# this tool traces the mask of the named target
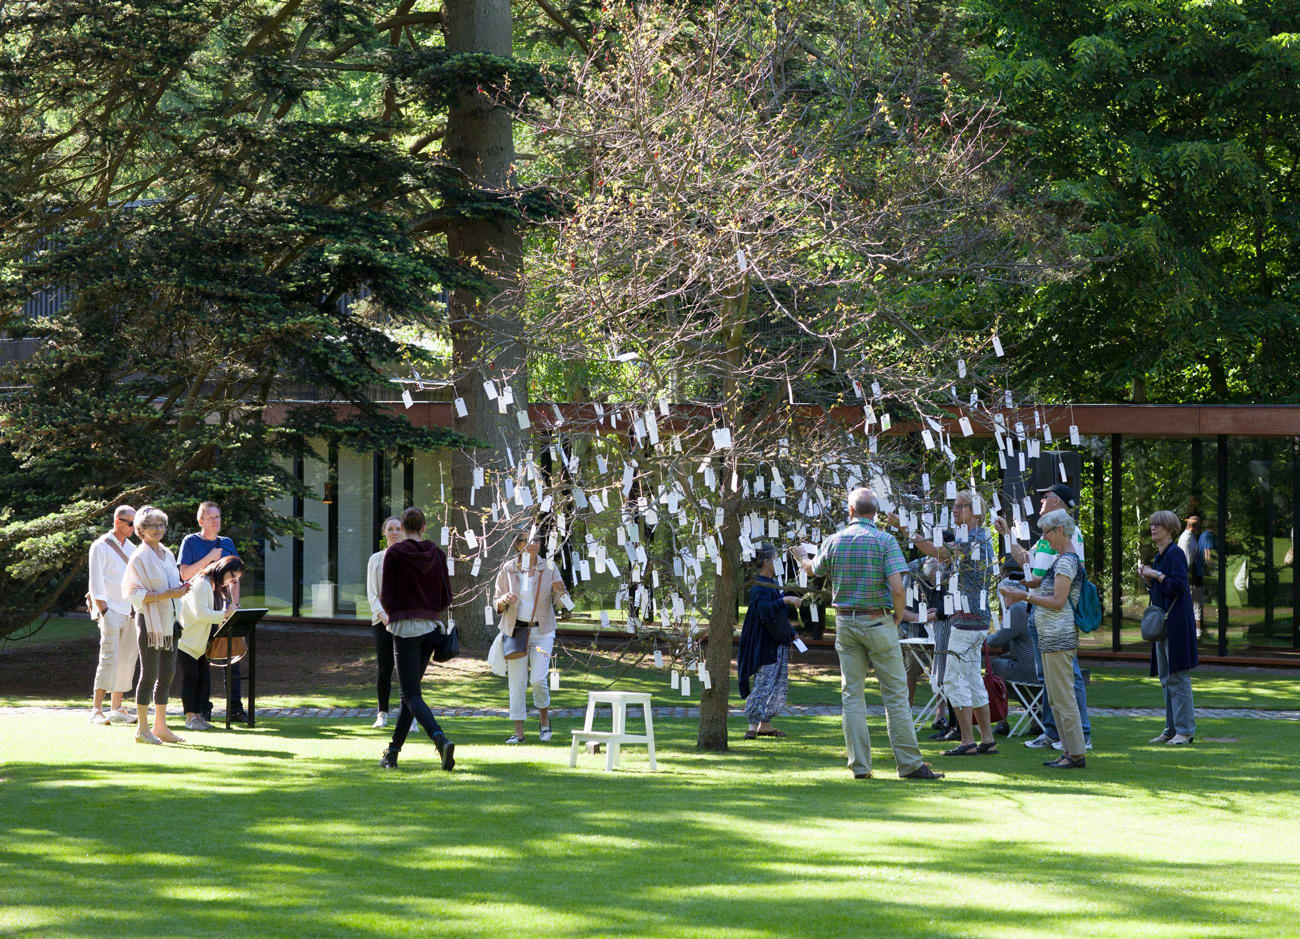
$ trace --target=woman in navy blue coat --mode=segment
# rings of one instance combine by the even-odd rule
[[[770,722],[784,707],[787,693],[789,652],[796,633],[788,619],[789,609],[800,605],[801,597],[785,597],[774,579],[776,548],[766,541],[757,548],[756,558],[759,568],[749,595],[748,609],[743,625],[737,653],[737,662],[740,696],[747,701],[745,709],[749,724],[745,740],[760,736],[785,737],[785,732],[772,727]]]
[[[1187,557],[1174,541],[1183,527],[1174,512],[1158,511],[1149,518],[1150,534],[1158,549],[1152,565],[1139,565],[1139,572],[1147,585],[1151,603],[1166,611],[1167,637],[1152,644],[1150,675],[1159,677],[1163,688],[1166,713],[1165,729],[1150,742],[1177,745],[1190,743],[1196,733],[1190,670],[1198,665],[1195,622],[1188,582]]]

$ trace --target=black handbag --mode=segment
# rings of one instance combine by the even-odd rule
[[[440,642],[434,647],[433,660],[440,663],[449,661],[457,656],[460,651],[460,639],[457,625],[452,625],[448,631],[440,633]]]

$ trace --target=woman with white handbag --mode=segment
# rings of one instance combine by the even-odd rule
[[[1196,630],[1189,587],[1187,557],[1174,542],[1182,526],[1177,515],[1170,511],[1158,511],[1149,518],[1149,530],[1157,549],[1152,565],[1139,565],[1139,573],[1148,589],[1151,605],[1144,616],[1143,632],[1152,636],[1150,675],[1159,677],[1163,688],[1166,714],[1165,729],[1151,741],[1175,746],[1192,742],[1196,730],[1190,670],[1198,665]]]
[[[539,741],[548,742],[552,736],[549,715],[550,695],[547,681],[551,663],[556,625],[553,603],[556,598],[567,594],[567,589],[551,562],[541,557],[542,540],[536,529],[518,531],[513,549],[515,555],[503,565],[496,578],[494,608],[500,616],[498,642],[506,661],[509,692],[509,709],[515,732],[505,743],[513,745],[522,743],[525,737],[526,703],[526,685],[532,684],[533,702],[539,713]]]

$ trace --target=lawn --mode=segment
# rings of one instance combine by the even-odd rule
[[[157,748],[132,744],[129,728],[91,728],[78,713],[33,719],[0,718],[0,934],[26,936],[265,935],[830,936],[919,935],[1294,936],[1300,909],[1300,774],[1294,761],[1300,726],[1292,722],[1202,721],[1196,745],[1178,749],[1145,745],[1159,722],[1116,718],[1097,721],[1106,746],[1082,773],[1058,774],[1040,767],[1041,753],[1012,744],[999,757],[936,760],[951,776],[939,785],[898,781],[879,721],[872,721],[877,779],[858,783],[844,769],[838,719],[789,718],[786,741],[737,742],[729,754],[698,753],[691,721],[657,721],[661,773],[648,773],[642,752],[626,750],[625,770],[611,775],[591,756],[570,771],[561,732],[550,746],[505,747],[500,720],[448,719],[459,745],[457,770],[441,773],[428,740],[413,739],[394,774],[374,768],[383,739],[358,721],[268,720],[253,729],[193,736],[185,746]]]

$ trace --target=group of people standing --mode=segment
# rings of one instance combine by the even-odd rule
[[[849,494],[850,524],[825,540],[816,554],[796,558],[806,574],[827,576],[836,617],[836,647],[841,669],[843,726],[850,769],[856,778],[871,778],[871,754],[863,688],[868,666],[876,672],[898,773],[904,779],[933,780],[944,777],[921,759],[910,705],[920,669],[905,668],[899,641],[938,621],[932,682],[948,704],[954,727],[943,726],[935,737],[957,741],[945,756],[992,755],[998,753],[981,666],[985,647],[1001,653],[990,662],[993,673],[1020,683],[1043,685],[1042,732],[1025,746],[1063,751],[1044,765],[1056,769],[1083,769],[1092,743],[1085,684],[1078,662],[1079,632],[1075,612],[1084,578],[1082,541],[1072,511],[1077,503],[1072,488],[1058,483],[1042,491],[1038,524],[1041,537],[1031,550],[1011,541],[1009,553],[1017,577],[996,583],[999,559],[972,492],[957,493],[950,528],[938,543],[914,533],[911,543],[923,557],[909,566],[896,538],[876,525],[880,505],[870,489],[860,488]],[[1166,727],[1152,742],[1179,745],[1191,742],[1196,731],[1189,670],[1198,664],[1187,555],[1175,544],[1181,527],[1175,513],[1164,511],[1153,514],[1148,527],[1157,552],[1151,564],[1138,567],[1152,602],[1164,612],[1168,635],[1151,646],[1151,675],[1160,677],[1166,704]],[[770,725],[785,703],[790,646],[797,638],[787,613],[809,598],[786,594],[775,581],[776,547],[764,543],[757,552],[757,568],[736,658],[750,728],[745,737],[785,735]],[[1008,615],[1002,628],[991,634],[990,599],[995,586]],[[1005,537],[1010,529],[999,517],[993,525]],[[945,584],[957,588],[941,608]]]
[[[221,536],[221,510],[214,502],[203,502],[197,510],[198,531],[183,538],[179,559],[164,543],[170,519],[159,507],[120,505],[114,510],[112,529],[93,541],[89,551],[88,601],[101,633],[90,720],[93,724],[136,723],[136,742],[151,744],[183,742],[166,725],[166,708],[179,659],[186,728],[195,731],[211,730],[210,667],[205,653],[212,630],[237,608],[243,565],[232,539]],[[237,665],[232,671],[233,720],[248,721],[239,696]],[[124,699],[134,686],[135,714],[128,712]],[[106,694],[111,706],[107,714],[102,708]],[[152,723],[148,718],[151,699],[154,707]]]

